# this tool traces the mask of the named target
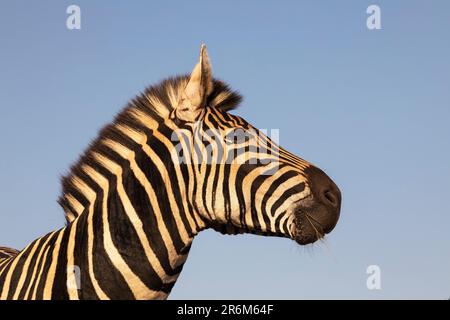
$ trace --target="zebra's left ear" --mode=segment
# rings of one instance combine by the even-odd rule
[[[207,97],[212,93],[213,89],[212,69],[207,52],[206,47],[203,43],[201,47],[199,61],[194,68],[190,76],[189,82],[187,84],[175,111],[176,116],[182,120],[192,122],[196,121],[206,105]]]

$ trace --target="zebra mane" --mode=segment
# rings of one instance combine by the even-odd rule
[[[16,256],[19,252],[20,251],[11,248],[1,247],[0,248],[0,261],[2,260]]]
[[[84,164],[85,165],[93,162],[93,153],[100,150],[104,147],[102,141],[106,139],[113,139],[121,136],[118,126],[124,125],[139,131],[142,127],[142,123],[136,119],[136,114],[144,115],[143,117],[152,121],[159,123],[165,120],[176,106],[178,102],[178,98],[186,86],[189,79],[189,75],[181,75],[183,76],[172,77],[165,80],[156,85],[148,87],[141,94],[130,100],[123,110],[117,114],[113,122],[101,129],[96,139],[91,142],[89,146],[82,154],[74,165],[72,165],[67,175],[61,177],[62,191],[58,201],[65,213],[65,217],[68,224],[72,221],[80,214],[74,206],[74,195],[78,195],[79,191],[74,182],[74,178],[82,173]],[[242,100],[242,96],[238,92],[231,90],[229,86],[223,82],[217,79],[213,79],[214,90],[209,96],[207,100],[207,106],[215,108],[219,108],[223,110],[228,111],[236,108]],[[84,206],[80,202],[79,206]]]

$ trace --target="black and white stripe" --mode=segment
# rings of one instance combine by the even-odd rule
[[[174,285],[186,259],[194,237],[203,229],[212,228],[224,233],[233,234],[245,232],[293,238],[299,235],[292,205],[311,195],[307,172],[312,167],[309,163],[282,149],[240,117],[227,113],[241,101],[241,97],[222,82],[211,78],[209,83],[204,83],[204,77],[209,77],[206,52],[202,46],[201,60],[192,75],[172,78],[146,90],[142,95],[132,100],[113,122],[102,130],[99,135],[62,181],[63,192],[59,202],[65,211],[67,222],[65,227],[36,240],[20,252],[0,247],[0,299],[165,299]],[[189,92],[197,72],[202,74],[195,89],[200,90],[201,110],[185,99],[195,100]],[[247,134],[242,141],[229,140],[226,133],[237,129]],[[190,161],[180,161],[180,152],[190,157]],[[210,151],[206,156],[204,150]]]

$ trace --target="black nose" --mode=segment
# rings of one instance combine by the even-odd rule
[[[326,233],[330,232],[333,229],[337,222],[340,214],[341,200],[341,193],[334,181],[329,178],[328,175],[318,168],[311,166],[305,170],[313,197],[318,205],[324,209],[322,210],[318,210],[321,219]]]
[[[321,170],[315,167],[311,166],[305,170],[311,190],[315,198],[328,207],[335,208],[339,209],[341,204],[341,194],[339,189],[332,179],[328,177],[328,175]]]

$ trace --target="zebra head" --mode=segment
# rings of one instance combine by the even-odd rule
[[[224,100],[233,105],[240,101],[240,97],[237,93],[223,90],[225,85],[212,77],[212,72],[206,48],[202,46],[199,61],[190,76],[186,77],[186,84],[183,91],[178,95],[176,107],[172,110],[166,122],[170,122],[173,129],[172,139],[175,145],[176,160],[180,166],[184,166],[189,176],[189,181],[194,181],[191,191],[191,203],[200,216],[206,221],[206,225],[226,234],[247,233],[287,237],[302,245],[312,243],[321,238],[335,227],[340,213],[341,195],[338,187],[324,172],[306,161],[280,147],[261,130],[257,129],[240,117],[230,114],[227,106],[216,107]]]

